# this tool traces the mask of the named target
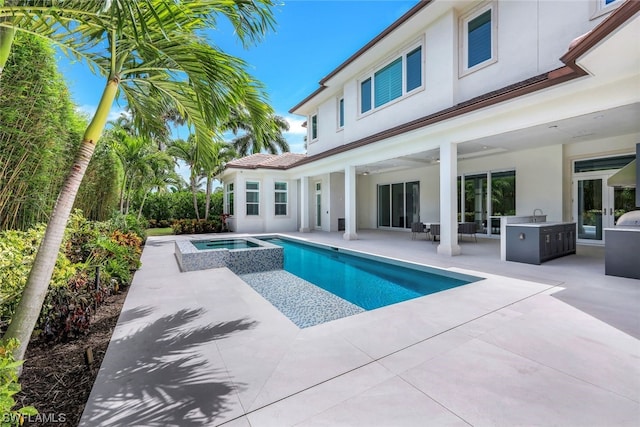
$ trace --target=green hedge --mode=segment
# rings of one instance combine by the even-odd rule
[[[142,214],[149,222],[150,226],[157,226],[164,227],[169,226],[172,221],[184,219],[196,219],[192,193],[188,191],[180,191],[173,193],[155,193],[149,194],[143,206]],[[211,204],[209,212],[209,219],[218,218],[223,212],[223,195],[222,191],[214,191],[211,196]],[[197,193],[197,196],[200,218],[204,218],[205,208],[205,193]],[[139,208],[139,200],[131,207],[137,212]]]

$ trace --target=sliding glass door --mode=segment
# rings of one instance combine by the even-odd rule
[[[419,182],[409,182],[405,183],[396,183],[392,184],[378,185],[378,227],[405,228],[410,228],[412,222],[416,222],[420,221],[419,190]]]
[[[493,235],[500,235],[500,216],[516,215],[516,174],[513,170],[471,174],[462,176],[457,178],[458,200],[458,222],[476,222],[478,233]]]
[[[477,225],[477,229],[478,233],[486,233],[487,221],[487,174],[477,174],[479,175],[465,176],[465,211],[464,222],[475,222]]]

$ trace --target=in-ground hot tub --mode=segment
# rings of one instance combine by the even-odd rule
[[[226,238],[202,240],[184,240],[175,242],[175,256],[182,272],[226,267],[237,274],[244,274],[281,269],[283,268],[283,248],[274,244],[249,237],[239,237],[235,238]]]

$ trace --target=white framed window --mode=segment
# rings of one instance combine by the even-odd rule
[[[226,213],[232,216],[234,215],[234,185],[233,183],[229,183],[228,185],[227,183],[226,202]]]
[[[461,41],[460,57],[461,71],[462,76],[497,62],[497,8],[494,2],[483,4],[480,8],[475,9],[470,13],[462,17],[460,21]]]
[[[313,141],[318,139],[318,116],[319,115],[315,114],[311,116],[310,121],[311,125],[310,128],[310,132],[311,140]]]
[[[364,77],[360,80],[360,105],[359,111],[361,115],[367,113],[414,92],[423,87],[423,47],[420,43],[408,49],[401,55],[386,63],[371,74]]]
[[[288,186],[287,182],[275,182],[274,189],[275,211],[275,216],[287,216],[288,198]]]
[[[592,0],[593,4],[592,9],[592,14],[591,19],[594,19],[611,12],[621,5],[625,0]]]
[[[337,129],[340,130],[344,128],[345,115],[344,108],[344,97],[339,97],[337,103]]]
[[[259,182],[253,181],[247,181],[245,190],[246,192],[246,216],[259,216],[260,192],[260,186]]]

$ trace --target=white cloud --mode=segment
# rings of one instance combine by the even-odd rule
[[[289,123],[289,131],[285,132],[284,135],[290,147],[290,151],[294,153],[306,153],[304,138],[307,134],[307,129],[301,125],[307,120],[299,116],[287,115],[281,115]]]
[[[285,133],[289,134],[306,136],[308,130],[301,125],[307,120],[299,116],[286,115],[288,116],[283,116],[285,120],[289,123],[289,127],[290,127],[288,132]]]
[[[90,120],[94,116],[97,109],[97,105],[80,105],[76,107],[76,111],[86,116]],[[112,108],[108,116],[108,121],[112,121],[118,119],[122,113],[126,115],[130,116],[129,112],[122,108]]]

